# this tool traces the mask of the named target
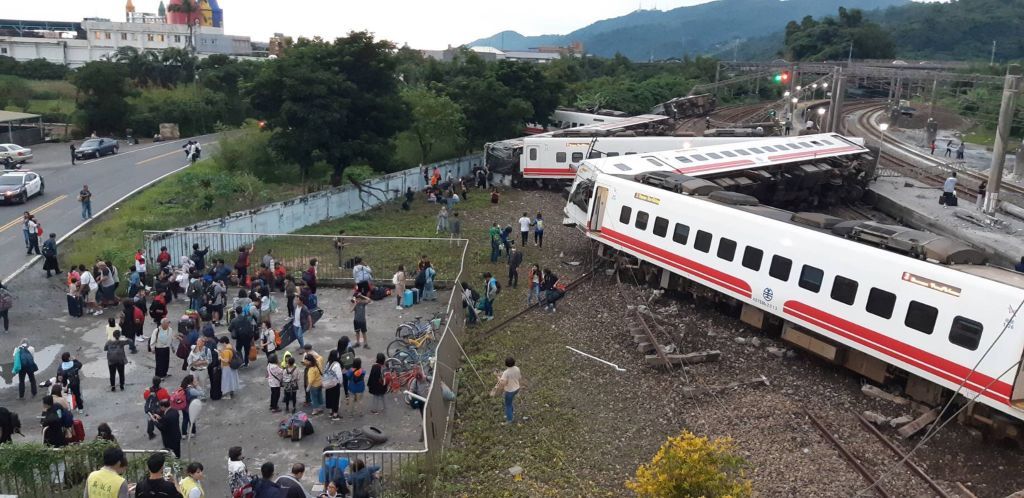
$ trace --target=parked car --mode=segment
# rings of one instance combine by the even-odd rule
[[[76,159],[98,158],[105,155],[117,153],[119,148],[119,141],[109,138],[96,138],[89,139],[84,142],[76,149],[75,154]]]
[[[33,196],[43,194],[45,187],[45,182],[37,172],[23,171],[8,172],[0,175],[0,200],[6,203],[26,203]]]
[[[17,163],[25,163],[33,158],[32,150],[15,144],[5,143],[7,144],[0,144],[0,158],[4,158],[9,157]]]

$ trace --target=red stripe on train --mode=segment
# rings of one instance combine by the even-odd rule
[[[747,298],[751,298],[751,289],[748,283],[743,280],[665,250],[616,231],[602,227],[600,235],[611,241],[630,248],[660,262],[676,268],[718,287],[737,294]]]
[[[826,154],[837,153],[841,152],[861,150],[859,147],[843,147],[819,150],[814,150],[770,156],[767,158],[773,161],[815,156]]]
[[[705,165],[680,168],[674,170],[678,173],[689,173],[700,172],[736,166],[749,165],[755,164],[754,162],[749,160],[736,160],[734,161],[724,162]]]
[[[521,171],[523,175],[554,175],[575,177],[576,171],[568,168],[525,168]]]
[[[830,314],[800,302],[791,300],[784,303],[783,311],[787,314],[875,350],[891,358],[914,366],[958,385],[966,379],[965,387],[983,395],[1004,404],[1009,404],[1009,398],[1012,388],[1010,384],[992,378],[984,374],[973,372],[968,368],[880,333]]]

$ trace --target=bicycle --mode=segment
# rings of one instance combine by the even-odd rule
[[[340,448],[351,450],[367,450],[378,444],[381,444],[387,441],[387,437],[380,430],[370,426],[367,427],[341,431],[326,437],[328,445],[323,451],[329,451]]]
[[[415,317],[414,320],[400,324],[396,330],[396,337],[405,339],[410,337],[417,338],[428,332],[435,332],[441,328],[443,314],[437,311],[428,322],[422,322],[422,316]]]
[[[432,330],[426,332],[418,337],[413,337],[401,338],[391,341],[386,348],[387,357],[395,357],[398,352],[407,348],[412,348],[419,350],[431,345],[434,339],[434,334]]]
[[[385,382],[388,387],[388,392],[395,393],[400,393],[407,387],[420,375],[426,376],[421,365],[408,365],[394,358],[389,358],[385,365]]]

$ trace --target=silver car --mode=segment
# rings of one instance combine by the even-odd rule
[[[9,157],[17,163],[25,163],[33,158],[32,150],[15,144],[5,143],[7,144],[0,144],[0,159],[7,157]]]

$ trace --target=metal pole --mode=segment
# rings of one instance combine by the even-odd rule
[[[717,98],[718,94],[718,85],[720,76],[720,72],[722,63],[720,61],[717,65],[716,70],[714,86],[714,91],[713,93]]]
[[[846,81],[840,69],[833,82],[833,98],[834,102],[831,117],[830,132],[838,132],[842,118],[842,111],[845,105]]]
[[[989,176],[987,194],[984,203],[984,212],[993,215],[997,207],[1007,146],[1007,142],[1015,108],[1015,98],[1019,90],[1020,76],[1008,74],[1005,79],[1002,99]]]
[[[878,154],[876,158],[875,171],[877,175],[877,173],[884,148],[885,135],[886,131],[882,129],[881,134],[881,139]]]
[[[930,101],[928,118],[932,120],[934,110],[937,90],[937,78],[933,82]]]

